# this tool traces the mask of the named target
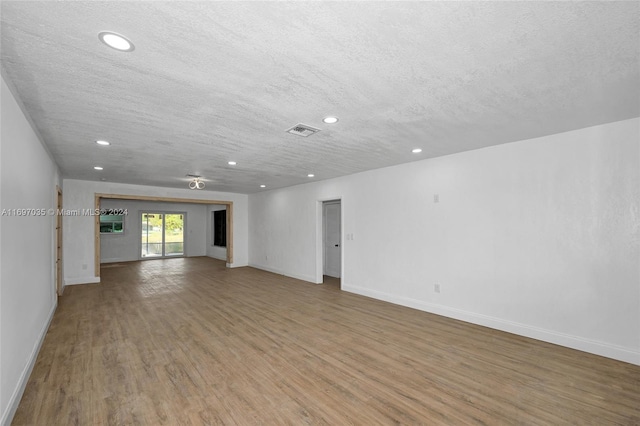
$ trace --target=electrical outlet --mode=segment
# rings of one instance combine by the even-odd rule
[[[440,293],[441,287],[440,289],[440,284],[438,283],[437,282],[434,286],[434,292],[436,293]]]
[[[439,194],[434,194],[433,198],[434,202],[434,203],[438,203],[439,201]]]
[[[82,267],[83,270],[86,270],[87,268],[87,264],[83,264]]]

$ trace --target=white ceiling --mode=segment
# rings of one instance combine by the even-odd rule
[[[49,2],[1,1],[1,54],[3,74],[15,91],[66,177],[185,188],[187,173],[202,174],[209,190],[251,193],[263,190],[309,182],[308,173],[314,173],[317,180],[640,116],[640,2],[232,2]],[[109,48],[97,39],[103,29],[125,34],[135,45],[135,51],[126,54]],[[284,131],[299,122],[322,129],[306,139]],[[326,115],[337,115],[341,121],[331,126],[321,122]],[[97,147],[95,139],[110,140],[110,147]],[[420,155],[410,153],[415,146],[424,149]],[[94,164],[105,167],[101,173],[93,170]]]

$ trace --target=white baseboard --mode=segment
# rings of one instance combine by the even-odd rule
[[[527,325],[493,317],[417,300],[348,284],[343,282],[341,286],[342,290],[407,307],[471,323],[511,333],[563,346],[633,364],[640,365],[640,352],[614,345]]]
[[[309,282],[315,284],[316,284],[316,277],[311,275],[295,274],[284,274],[285,276]]]
[[[239,262],[230,263],[226,262],[226,257],[226,255],[222,256],[218,256],[212,255],[207,254],[206,257],[222,261],[225,261],[225,266],[228,268],[237,268],[249,266],[247,263],[237,263]]]
[[[121,258],[111,258],[107,259],[101,259],[100,263],[102,264],[107,263],[129,262],[138,260],[139,259]]]
[[[271,267],[252,263],[251,262],[248,266],[263,270],[277,274],[301,280],[310,282],[315,284],[316,280],[315,276],[299,274],[294,274],[286,273],[276,268]]]
[[[30,355],[29,359],[22,372],[18,383],[10,399],[6,410],[3,414],[0,424],[3,426],[9,426],[16,412],[34,366],[41,347],[43,343],[51,322],[55,313],[57,306],[57,298],[56,298],[46,322],[41,330],[39,337]]]
[[[258,269],[274,273],[280,275],[284,275],[284,273],[280,270],[279,269],[268,266],[252,263],[250,262],[248,266]]]
[[[95,277],[92,276],[88,277],[81,277],[71,278],[65,279],[65,286],[71,285],[88,284],[100,283],[100,277]]]
[[[211,254],[207,254],[207,257],[214,258],[214,259],[226,261],[226,255],[222,256],[219,256]]]

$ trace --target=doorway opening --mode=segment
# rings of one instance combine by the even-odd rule
[[[329,282],[334,283],[342,277],[342,247],[341,200],[329,200],[322,202],[322,272],[323,278],[322,282]]]
[[[220,210],[212,211],[212,227],[213,231],[212,235],[213,245],[226,248],[226,209]]]
[[[185,236],[184,230],[185,228],[186,213],[145,212],[141,212],[141,249],[140,253],[141,259],[184,256]]]
[[[101,200],[106,199],[131,200],[174,203],[202,204],[211,205],[224,205],[226,208],[226,258],[227,267],[232,267],[234,260],[233,251],[234,243],[233,208],[234,204],[232,201],[218,200],[196,199],[137,195],[94,193],[94,209],[99,212],[101,205]],[[100,216],[95,214],[94,227],[94,269],[96,278],[100,277],[101,251]],[[134,220],[138,220],[136,215]]]

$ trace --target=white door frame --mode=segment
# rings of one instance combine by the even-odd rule
[[[329,215],[328,214],[330,206],[337,208],[340,213],[338,216],[338,238],[340,238],[341,232],[341,204],[340,200],[326,201],[323,204],[323,276],[326,275],[340,278],[341,264],[336,270],[334,261],[341,262],[341,255],[337,260],[332,253],[338,247],[340,255],[342,251],[340,241],[329,240],[329,232],[336,230],[332,228],[330,229]],[[331,263],[332,268],[327,267],[327,263]],[[331,220],[332,224],[335,219],[335,215]]]
[[[341,283],[344,281],[344,259],[345,255],[344,238],[344,200],[342,196],[335,196],[319,199],[316,202],[316,269],[315,284],[323,284],[324,259],[323,228],[323,203],[327,201],[339,201],[341,205],[340,216],[340,224],[341,222],[340,233],[341,261],[340,269]]]

